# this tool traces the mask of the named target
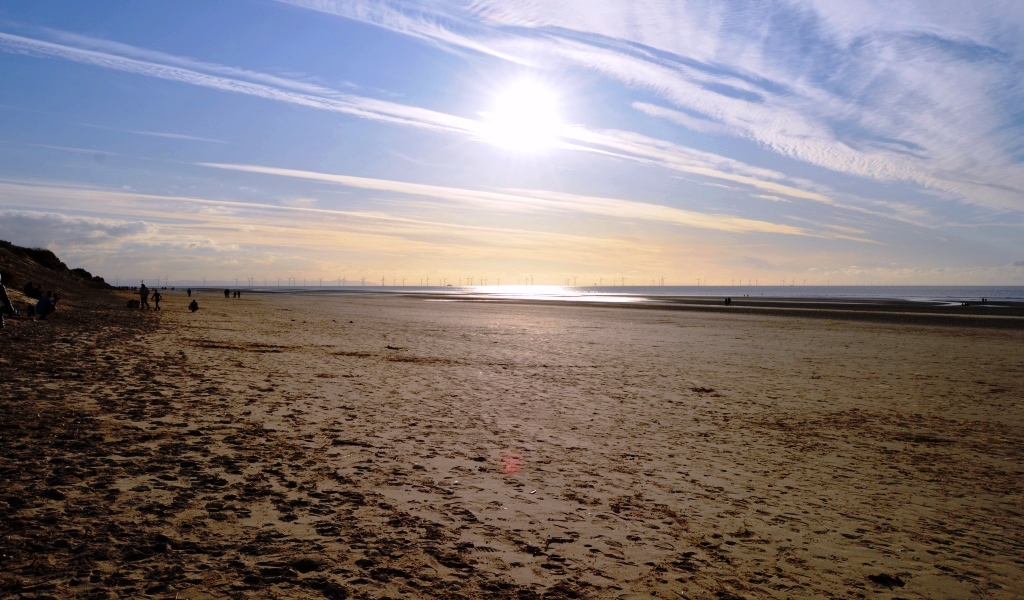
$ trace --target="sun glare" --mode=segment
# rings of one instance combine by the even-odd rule
[[[485,118],[484,130],[485,138],[493,144],[518,152],[529,153],[540,152],[554,145],[563,126],[560,118],[557,94],[540,83],[529,81],[521,81],[504,88],[495,95],[492,110],[482,114]]]

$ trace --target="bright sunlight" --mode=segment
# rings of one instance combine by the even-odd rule
[[[515,83],[497,92],[493,101],[493,109],[489,112],[482,113],[485,118],[484,131],[485,138],[493,144],[518,152],[533,153],[542,151],[554,145],[563,126],[558,109],[558,97],[552,90],[537,82],[525,80]]]

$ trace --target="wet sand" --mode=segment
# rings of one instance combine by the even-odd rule
[[[199,296],[201,311],[189,314],[183,293],[166,292],[163,315],[71,306],[50,323],[13,320],[0,336],[0,596],[35,598],[165,597],[170,598],[812,598],[1018,598],[1024,596],[1024,365],[1024,333],[1019,327],[966,327],[951,319],[922,325],[912,319],[859,320],[836,313],[798,316],[713,310],[662,310],[538,303],[451,302],[417,297]]]

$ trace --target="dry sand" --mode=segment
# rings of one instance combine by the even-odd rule
[[[672,310],[427,301],[421,298],[201,295],[199,313],[187,313],[184,293],[166,292],[162,315],[108,309],[77,320],[70,308],[52,322],[10,321],[0,340],[0,596],[20,598],[126,597],[205,598],[831,598],[1024,598],[1024,334],[1021,329],[988,329]]]

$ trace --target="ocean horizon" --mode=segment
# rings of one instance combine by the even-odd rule
[[[878,285],[862,286],[767,285],[683,286],[656,285],[652,286],[565,286],[543,285],[427,286],[376,285],[334,286],[207,286],[190,287],[205,293],[222,293],[223,289],[240,290],[244,293],[330,294],[421,294],[458,297],[465,297],[608,302],[635,302],[680,297],[748,297],[785,299],[906,301],[950,303],[990,301],[1024,302],[1024,286],[951,286],[947,285],[925,286]]]

